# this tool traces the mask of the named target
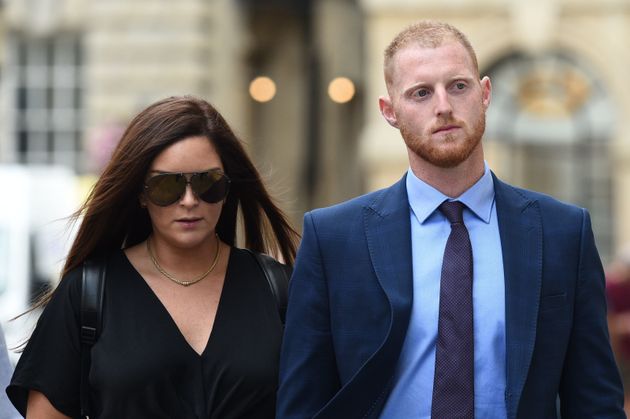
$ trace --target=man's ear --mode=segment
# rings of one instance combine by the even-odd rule
[[[392,103],[390,98],[382,95],[379,99],[379,105],[380,111],[383,116],[386,120],[392,127],[399,128],[396,116],[393,108]]]
[[[487,109],[490,104],[491,100],[492,86],[489,77],[485,76],[481,79],[480,83],[482,90],[482,102],[485,109]]]
[[[138,198],[139,204],[141,208],[146,208],[147,205],[146,198],[144,194],[145,193],[141,193]]]

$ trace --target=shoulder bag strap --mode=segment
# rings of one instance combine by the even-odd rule
[[[100,330],[103,299],[106,270],[106,261],[102,258],[94,258],[84,261],[83,267],[80,322],[81,360],[80,393],[81,413],[81,417],[89,418],[90,413],[89,392],[89,373],[91,358],[91,348],[96,341]]]
[[[270,256],[264,254],[246,249],[253,257],[266,277],[272,293],[277,303],[279,314],[283,325],[284,325],[286,312],[288,301],[288,290],[289,282],[292,272],[292,268],[279,262]]]

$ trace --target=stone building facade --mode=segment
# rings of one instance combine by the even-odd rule
[[[377,98],[386,92],[382,74],[382,51],[394,35],[406,25],[420,19],[446,20],[465,31],[477,51],[482,73],[490,75],[494,89],[485,142],[487,160],[498,176],[518,185],[546,192],[590,209],[600,251],[608,259],[630,237],[630,169],[630,130],[624,129],[630,118],[630,85],[626,81],[630,50],[625,43],[630,31],[630,0],[534,0],[527,2],[504,0],[232,0],[4,0],[0,9],[0,163],[57,164],[72,166],[79,174],[97,173],[129,118],[153,100],[175,94],[196,94],[213,102],[247,144],[266,179],[298,226],[305,209],[326,205],[390,184],[401,177],[407,167],[406,151],[398,132],[385,123],[378,111]],[[268,102],[255,102],[248,91],[250,81],[261,74],[275,81],[276,95]],[[340,75],[353,81],[356,92],[349,102],[339,103],[330,99],[329,83]]]

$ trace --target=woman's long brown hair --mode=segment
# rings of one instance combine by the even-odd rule
[[[294,261],[299,235],[288,221],[286,216],[275,204],[266,190],[259,174],[240,142],[224,119],[212,105],[196,97],[184,96],[168,98],[154,103],[137,115],[131,122],[124,133],[109,162],[84,203],[70,218],[81,223],[66,260],[62,273],[62,277],[93,255],[105,254],[143,242],[150,234],[152,229],[147,209],[141,207],[139,199],[146,175],[154,158],[167,147],[178,141],[193,136],[205,136],[213,143],[222,162],[226,174],[231,180],[230,190],[222,210],[216,229],[221,240],[232,246],[236,245],[238,213],[240,207],[244,231],[245,247],[256,251],[274,254],[279,252],[285,263],[292,265]],[[39,299],[33,308],[44,306],[50,299],[54,290]]]

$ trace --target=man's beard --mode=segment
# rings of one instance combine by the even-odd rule
[[[485,130],[485,111],[483,111],[476,122],[472,127],[472,131],[471,135],[457,143],[454,135],[447,134],[442,140],[434,140],[427,136],[419,135],[411,131],[406,124],[400,124],[400,130],[401,134],[408,148],[424,160],[438,167],[445,168],[452,168],[457,166],[463,162],[469,157],[480,142]],[[463,125],[452,119],[442,121],[441,125],[455,124],[462,128]],[[447,148],[443,147],[446,143],[450,145]]]

